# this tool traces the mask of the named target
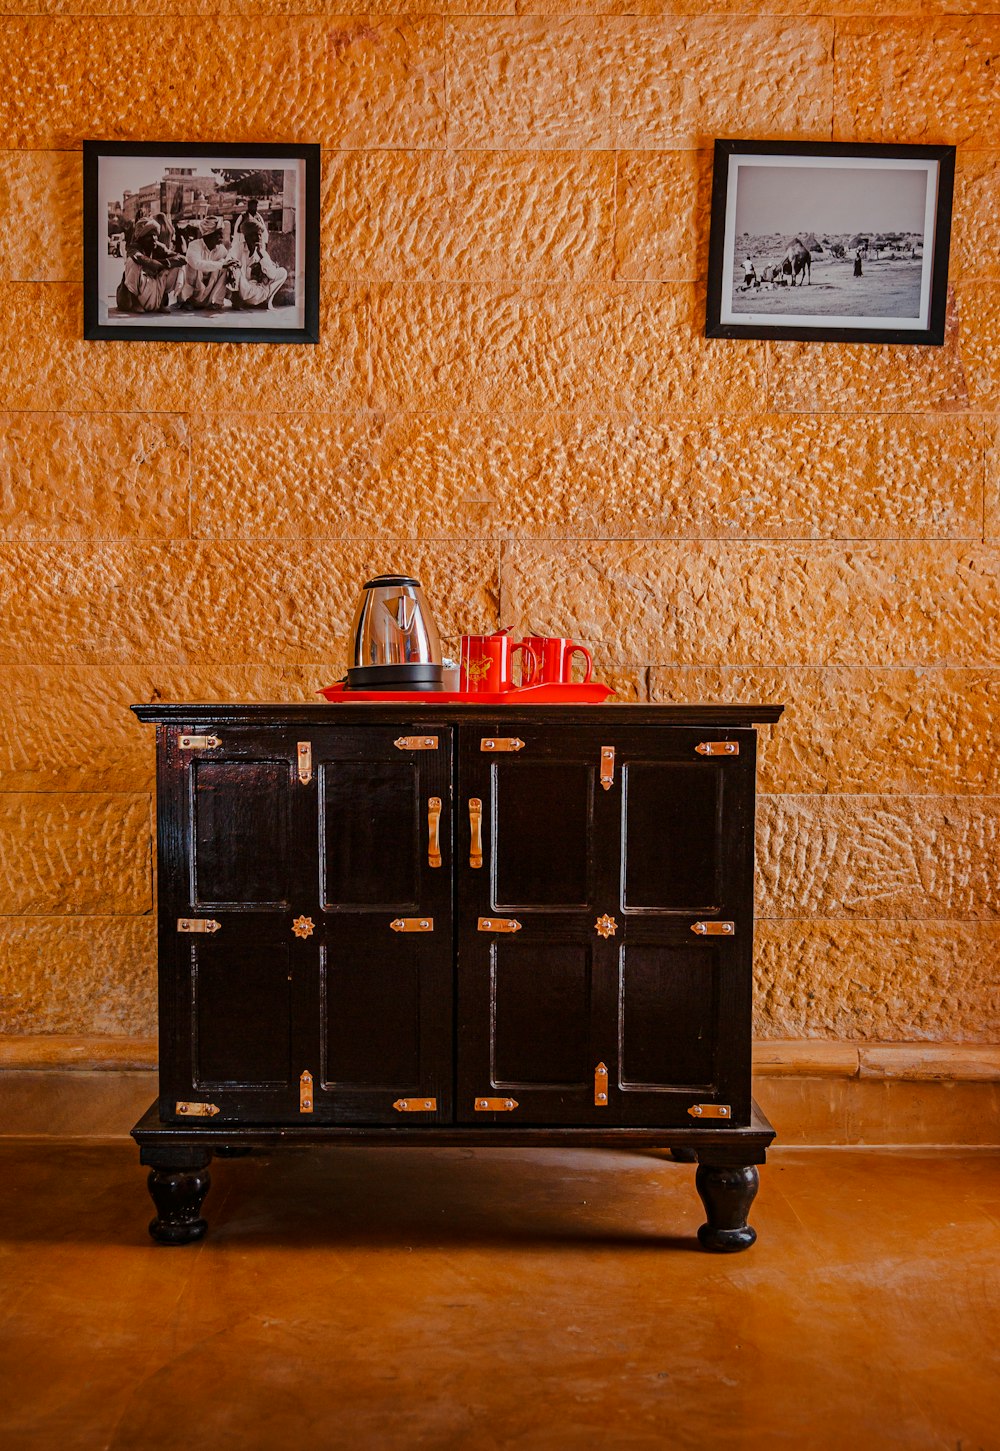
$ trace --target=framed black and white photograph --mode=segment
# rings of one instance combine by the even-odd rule
[[[715,147],[707,297],[707,337],[941,344],[944,339],[955,147],[716,140]]]
[[[84,141],[84,338],[113,339],[315,343],[319,332],[319,146],[176,145]]]

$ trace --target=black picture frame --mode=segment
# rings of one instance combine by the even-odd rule
[[[84,339],[88,340],[203,341],[316,344],[319,339],[319,265],[320,145],[151,143],[90,140],[83,142]],[[200,303],[197,287],[180,304],[184,281],[159,309],[124,313],[117,307],[114,274],[124,275],[126,236],[149,207],[155,212],[168,210],[173,225],[180,177],[190,169],[194,181],[203,180],[198,171],[213,173],[212,163],[228,163],[232,169],[254,170],[254,163],[270,162],[266,170],[285,171],[282,204],[271,213],[281,224],[265,238],[265,248],[276,272],[279,252],[286,263],[286,278],[275,294],[283,305],[273,306],[243,304],[233,290],[219,307]],[[138,164],[149,158],[148,192],[159,183],[159,208],[147,198],[135,202],[136,218],[127,218],[125,197],[113,197],[122,204],[123,233],[111,239],[109,196],[124,176],[141,177],[146,171]],[[196,227],[196,208],[182,200],[176,218],[181,239]],[[210,194],[221,199],[216,213],[228,228],[238,217],[226,214],[233,194],[223,188]],[[266,291],[266,282],[258,262],[256,274]],[[208,206],[203,189],[198,207]],[[177,176],[167,176],[168,163]]]
[[[955,162],[955,146],[809,143],[720,139],[715,141],[705,329],[707,338],[896,343],[941,345],[944,341]],[[812,263],[822,255],[823,294],[798,294],[799,287],[812,286]],[[819,252],[809,260],[809,283],[804,283],[805,265],[794,244],[814,238]],[[840,228],[791,225],[808,214],[811,206],[816,220],[844,223]],[[745,249],[754,277],[739,270],[736,252]],[[875,222],[896,216],[892,231],[873,229]],[[762,274],[780,264],[782,281]],[[852,284],[868,275],[872,281],[852,291]],[[922,206],[922,226],[902,226],[917,221]]]

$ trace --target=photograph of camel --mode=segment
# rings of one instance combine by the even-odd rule
[[[318,338],[318,147],[169,146],[84,142],[85,338],[311,342]]]
[[[706,336],[896,342],[943,343],[954,160],[953,147],[877,146],[716,141]]]

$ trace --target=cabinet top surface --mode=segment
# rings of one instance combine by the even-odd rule
[[[480,706],[474,703],[438,705],[423,699],[411,702],[334,704],[311,702],[267,703],[172,703],[135,704],[131,708],[140,721],[157,724],[207,722],[253,725],[303,725],[320,726],[394,723],[411,719],[452,723],[502,720],[510,724],[520,721],[536,724],[629,726],[633,725],[746,727],[777,722],[785,706],[768,704],[600,705]]]

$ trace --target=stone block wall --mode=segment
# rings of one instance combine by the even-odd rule
[[[1000,102],[1000,18],[972,0],[482,0],[448,0],[432,13],[418,0],[235,0],[5,0],[0,78],[0,1036],[145,1039],[155,1030],[151,736],[127,712],[133,700],[306,698],[341,672],[357,588],[371,572],[404,567],[421,575],[446,636],[505,624],[584,639],[626,700],[784,700],[789,710],[763,744],[756,1032],[770,1038],[994,1041],[1000,996]],[[942,348],[707,341],[702,336],[713,137],[957,143],[958,169],[947,339]],[[82,342],[81,141],[86,137],[162,141],[322,143],[322,339],[318,347]]]

